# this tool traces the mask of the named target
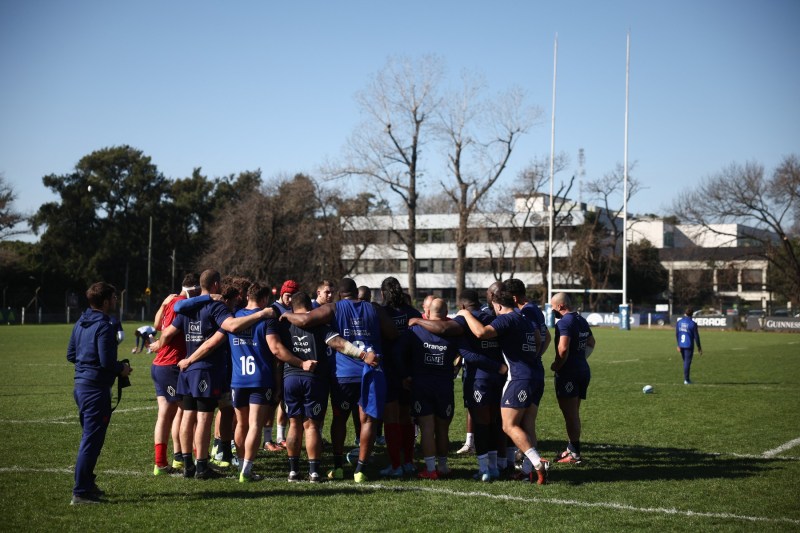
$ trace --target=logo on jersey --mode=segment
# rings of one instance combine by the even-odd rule
[[[522,345],[522,350],[526,352],[535,352],[536,350],[535,334],[531,333],[526,333],[526,339],[527,343]]]
[[[521,390],[517,396],[519,402],[525,402],[528,396],[527,393],[527,391],[523,390]]]
[[[567,393],[571,393],[574,389],[574,386],[572,382],[567,382],[564,387],[564,388]]]
[[[312,408],[312,412],[315,416],[319,415],[322,409],[322,407],[320,403],[315,403],[314,407]]]
[[[189,332],[193,334],[200,334],[201,332],[201,323],[198,321],[194,322],[189,322],[188,327],[189,325]]]
[[[167,387],[167,393],[170,395],[168,396],[174,397],[176,393],[175,389],[171,386],[171,385]]]
[[[201,380],[198,385],[198,389],[201,393],[205,392],[208,388],[208,384],[205,380]]]
[[[483,396],[482,395],[480,391],[476,390],[475,390],[473,394],[474,399],[479,403],[481,402]]]
[[[445,413],[448,418],[452,415],[453,408],[452,404],[449,404],[446,409]]]
[[[414,405],[414,409],[417,414],[421,413],[421,409],[422,407],[420,402],[418,401],[416,401]]]
[[[350,406],[349,402],[345,401],[344,401],[340,404],[340,408],[344,411],[348,411],[350,410]]]
[[[305,341],[303,340],[307,338],[307,335],[303,335],[305,336],[294,336],[294,338],[298,341],[296,342],[300,342]]]

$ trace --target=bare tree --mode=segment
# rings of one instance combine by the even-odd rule
[[[623,230],[621,219],[624,203],[622,199],[624,186],[623,175],[624,170],[620,164],[616,170],[586,184],[586,190],[590,200],[600,207],[592,216],[588,215],[576,241],[576,247],[573,255],[576,261],[575,267],[580,269],[585,287],[595,289],[620,288],[610,286],[620,277],[619,269],[625,267],[617,260],[621,253]],[[639,181],[630,175],[634,162],[629,169],[627,200],[631,199],[641,187]],[[594,309],[600,297],[599,293],[593,293],[589,295],[589,307]]]
[[[440,110],[437,131],[444,144],[447,155],[448,175],[453,177],[456,183],[442,181],[441,186],[447,195],[457,207],[459,219],[455,237],[456,247],[456,293],[460,294],[465,288],[469,220],[487,194],[502,175],[506,168],[519,136],[527,132],[541,114],[541,109],[524,106],[524,92],[518,89],[512,89],[494,99],[483,98],[483,86],[464,74],[461,90],[445,98]]]
[[[408,289],[412,297],[416,296],[416,216],[419,196],[418,182],[424,174],[420,161],[421,150],[427,141],[428,131],[440,103],[439,88],[443,73],[443,62],[434,56],[426,56],[415,62],[408,59],[392,59],[372,80],[367,89],[356,97],[367,118],[348,141],[346,165],[332,170],[333,175],[338,177],[355,176],[365,177],[377,185],[379,190],[387,189],[399,197],[408,216],[408,229],[397,233],[407,254]]]
[[[744,165],[732,164],[720,172],[705,179],[693,190],[683,192],[674,203],[672,209],[675,215],[684,223],[701,225],[706,231],[740,240],[744,239],[759,246],[750,246],[748,254],[767,259],[778,279],[773,280],[778,287],[782,288],[794,305],[800,304],[800,239],[797,232],[800,209],[800,162],[796,155],[785,156],[770,178],[765,177],[764,165],[752,162]],[[752,225],[754,230],[735,235],[715,223],[734,222],[745,225]]]
[[[573,222],[573,213],[577,206],[568,197],[574,185],[575,177],[571,177],[566,181],[560,180],[553,194],[553,249],[550,251],[549,234],[550,214],[542,210],[543,202],[549,211],[550,158],[547,156],[535,159],[519,174],[516,187],[512,190],[512,198],[506,197],[501,208],[515,215],[511,218],[514,231],[516,245],[513,250],[514,258],[524,244],[530,247],[533,257],[533,267],[541,273],[544,286],[549,274],[549,264],[550,254],[556,252],[560,246],[568,246],[570,236],[568,230]],[[553,165],[555,177],[569,166],[569,159],[566,154],[556,154]],[[571,271],[560,272],[568,282],[572,278]],[[518,197],[523,201],[517,202]]]

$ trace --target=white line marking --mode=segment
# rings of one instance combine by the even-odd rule
[[[637,362],[641,360],[639,359],[632,359],[628,360],[620,360],[606,361],[602,361],[608,364],[617,364],[624,363]]]
[[[766,451],[761,455],[765,458],[772,458],[785,451],[800,445],[800,438],[796,438],[781,445],[771,450]]]
[[[17,424],[75,424],[79,423],[77,412],[76,414],[67,415],[60,417],[45,419],[19,420],[0,420],[0,423]],[[115,414],[119,414],[123,413],[152,410],[157,410],[157,406],[144,406],[142,407],[135,407],[123,409],[118,409],[114,411]]]
[[[533,502],[547,505],[598,508],[644,513],[743,521],[765,523],[786,523],[800,526],[800,520],[783,517],[774,518],[770,517],[740,515],[729,513],[722,513],[700,512],[670,508],[639,507],[631,505],[612,502],[587,502],[555,498],[527,497],[472,491],[457,491],[443,488],[423,487],[413,487],[397,485],[386,485],[379,483],[370,483],[362,485],[355,485],[355,488],[363,490],[384,490],[394,492],[421,492],[468,498],[480,497],[497,500],[529,503]],[[14,466],[12,467],[0,467],[0,473],[37,473],[74,474],[74,468],[31,468]],[[99,473],[113,475],[121,475],[141,477],[151,477],[148,473],[141,471],[119,470],[107,470]],[[347,482],[329,482],[320,486],[343,486],[354,487],[351,483]],[[265,478],[263,482],[283,482],[286,478]]]

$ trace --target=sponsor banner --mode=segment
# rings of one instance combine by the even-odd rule
[[[719,315],[714,315],[694,316],[693,320],[697,323],[699,327],[708,328],[733,329],[735,326],[735,322],[739,317],[722,315]]]
[[[592,312],[584,316],[590,326],[613,326],[620,327],[621,322],[619,313],[600,313]],[[637,312],[636,314],[629,315],[629,323],[631,327],[638,327],[640,324],[640,316]]]
[[[770,316],[762,317],[755,317],[751,316],[747,318],[746,330],[753,330],[776,331],[800,333],[800,318],[788,317],[774,317]]]

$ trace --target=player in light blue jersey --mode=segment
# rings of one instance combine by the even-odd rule
[[[683,362],[684,380],[684,384],[687,385],[693,384],[690,378],[690,370],[692,362],[695,343],[697,347],[699,355],[703,354],[697,323],[692,319],[693,309],[690,307],[685,310],[685,315],[677,321],[676,326],[677,351],[681,354]]]
[[[583,317],[573,310],[569,296],[564,292],[553,295],[550,303],[555,317],[560,317],[555,326],[555,357],[551,367],[555,374],[555,387],[558,403],[564,417],[568,439],[567,449],[555,458],[555,462],[577,464],[582,462],[580,439],[581,435],[580,409],[581,401],[585,400],[591,376],[587,358],[594,349],[596,342],[589,325]]]
[[[328,475],[329,479],[343,479],[342,461],[347,420],[353,407],[358,404],[361,426],[359,458],[354,475],[355,482],[363,482],[367,479],[363,469],[372,450],[376,420],[382,417],[386,391],[385,377],[380,364],[372,368],[369,364],[376,359],[380,362],[383,353],[381,340],[397,338],[398,333],[390,318],[382,308],[376,304],[357,300],[357,286],[351,278],[343,278],[339,285],[339,301],[334,304],[326,304],[306,314],[284,313],[280,318],[304,329],[326,324],[334,324],[341,336],[366,353],[364,360],[338,352],[335,357],[335,375],[331,390],[333,417],[331,432],[334,450],[334,467]]]

